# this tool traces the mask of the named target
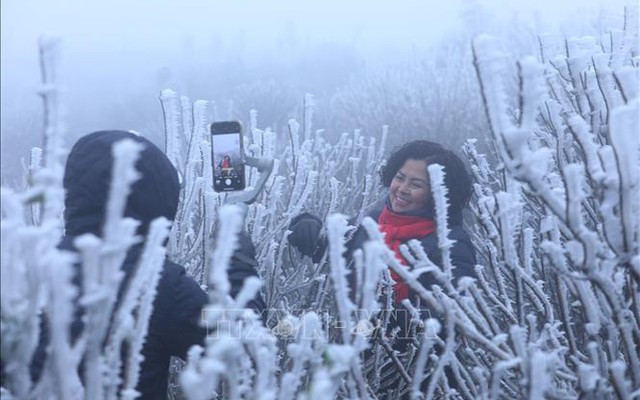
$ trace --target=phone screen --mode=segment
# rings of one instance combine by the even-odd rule
[[[237,123],[213,123],[211,129],[214,190],[218,192],[244,190],[245,186],[244,166],[242,162],[242,137],[240,125]]]

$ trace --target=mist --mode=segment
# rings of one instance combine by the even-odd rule
[[[261,126],[268,126],[278,131],[289,117],[296,117],[305,93],[314,94],[318,107],[315,128],[325,128],[332,134],[355,129],[375,130],[385,122],[343,105],[355,102],[352,93],[362,92],[372,81],[403,67],[439,61],[442,69],[449,69],[447,55],[454,49],[460,49],[461,71],[471,70],[468,45],[471,37],[486,32],[512,40],[511,52],[529,54],[536,49],[520,48],[516,41],[519,34],[535,35],[547,32],[576,36],[606,27],[611,19],[622,20],[624,1],[539,1],[513,4],[507,1],[452,1],[445,5],[438,1],[373,2],[360,0],[351,2],[327,1],[313,3],[288,1],[137,1],[61,1],[7,0],[1,4],[1,92],[2,181],[10,185],[19,185],[23,170],[22,162],[31,147],[42,145],[42,107],[37,92],[40,79],[37,41],[41,34],[55,35],[62,42],[58,81],[64,89],[63,101],[66,111],[67,147],[80,136],[101,129],[134,129],[157,141],[162,135],[162,116],[158,96],[161,89],[171,88],[193,99],[214,100],[216,105],[215,118],[247,119],[249,109],[257,109]],[[402,125],[416,116],[395,111],[397,131],[413,131],[426,122]],[[469,93],[475,88],[461,88]]]

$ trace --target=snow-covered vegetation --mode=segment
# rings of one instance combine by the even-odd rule
[[[466,278],[452,285],[445,223],[438,224],[443,260],[443,268],[433,265],[416,242],[403,250],[413,268],[401,267],[386,246],[373,221],[364,217],[366,208],[383,195],[377,172],[389,149],[388,138],[396,133],[385,125],[368,137],[357,130],[332,141],[315,121],[314,96],[305,96],[301,121],[289,120],[283,133],[260,128],[259,110],[248,115],[245,144],[249,156],[275,159],[274,171],[257,201],[244,213],[212,190],[208,131],[213,104],[189,99],[169,89],[162,92],[166,153],[183,177],[180,209],[169,234],[166,221],[158,221],[147,242],[144,261],[117,310],[112,310],[120,278],[117,267],[133,238],[134,222],[123,218],[121,206],[131,180],[137,149],[124,142],[115,152],[121,189],[110,199],[112,214],[103,238],[83,237],[78,258],[55,249],[61,231],[63,134],[55,81],[55,44],[43,42],[43,94],[46,106],[46,148],[33,151],[28,190],[2,189],[2,359],[5,367],[2,398],[133,398],[139,353],[121,361],[120,349],[124,344],[140,350],[154,294],[151,288],[165,250],[161,245],[168,234],[167,253],[209,291],[210,303],[202,320],[211,330],[205,349],[193,347],[185,364],[175,360],[170,395],[174,398],[275,399],[418,398],[640,398],[640,137],[639,54],[637,10],[626,10],[625,26],[609,30],[606,36],[571,38],[539,37],[538,54],[514,60],[498,39],[479,35],[471,43],[477,82],[491,136],[491,154],[484,154],[470,138],[461,149],[474,176],[474,193],[466,222],[478,251],[477,279]],[[394,352],[395,333],[385,331],[392,310],[390,267],[419,294],[422,304],[406,304],[409,309],[427,306],[433,317],[422,320],[416,310],[406,351]],[[290,219],[307,210],[324,219],[330,250],[317,265],[297,252],[287,242]],[[257,249],[259,280],[249,280],[235,300],[229,296],[225,273],[238,230],[247,229]],[[72,344],[68,333],[77,289],[71,283],[71,265],[79,259],[85,271],[84,292],[92,294],[79,302],[94,310],[81,339]],[[346,263],[342,254],[350,228],[345,214],[363,224],[372,239],[354,258],[355,272],[362,284],[351,295],[346,281]],[[46,310],[53,345],[40,382],[30,382],[28,368],[40,333],[40,310]],[[440,221],[446,221],[441,170],[433,166],[429,170]],[[263,320],[242,308],[260,289],[269,309]],[[364,102],[363,115],[377,116],[377,111],[356,95],[342,97],[352,115],[358,114],[357,102]],[[429,268],[441,283],[426,290],[415,277]],[[249,170],[248,185],[256,185],[258,174]],[[421,91],[412,88],[408,98],[421,100]],[[465,114],[457,110],[456,121],[465,125]],[[116,328],[107,329],[113,311]],[[427,101],[442,102],[435,94]]]

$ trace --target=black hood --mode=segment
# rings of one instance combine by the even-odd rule
[[[114,143],[124,139],[130,139],[143,144],[144,148],[135,164],[142,177],[134,183],[127,201],[125,216],[139,221],[138,234],[146,235],[151,221],[160,216],[173,220],[176,214],[179,198],[180,187],[177,172],[169,160],[160,149],[147,139],[125,131],[99,131],[83,137],[74,145],[67,159],[63,183],[66,191],[64,212],[66,235],[75,236],[85,233],[92,233],[98,236],[102,236],[113,164],[112,147]]]

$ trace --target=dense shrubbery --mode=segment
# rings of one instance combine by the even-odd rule
[[[381,136],[362,136],[359,131],[342,135],[338,141],[329,140],[314,126],[312,97],[305,98],[302,124],[289,119],[284,143],[270,129],[260,130],[256,114],[252,112],[246,133],[248,154],[275,159],[275,169],[257,203],[249,206],[244,225],[257,247],[261,288],[269,309],[265,326],[241,308],[258,286],[252,280],[235,301],[223,289],[228,249],[235,245],[235,232],[243,228],[241,215],[212,190],[207,128],[211,104],[191,101],[171,91],[162,92],[167,154],[185,178],[180,210],[169,237],[169,255],[210,290],[211,304],[205,323],[228,328],[213,331],[205,352],[194,347],[186,364],[176,363],[172,396],[204,400],[216,392],[223,398],[261,398],[268,399],[397,397],[406,392],[417,398],[629,398],[640,395],[640,289],[639,220],[640,216],[638,54],[637,16],[629,11],[624,29],[603,38],[566,39],[565,44],[540,40],[541,61],[526,57],[514,63],[491,38],[479,37],[473,41],[474,63],[496,154],[488,158],[469,139],[463,149],[476,181],[468,223],[478,250],[477,280],[463,279],[455,288],[449,279],[451,266],[445,258],[439,284],[428,291],[417,284],[416,273],[434,267],[416,245],[406,250],[414,269],[404,269],[393,260],[370,220],[362,218],[365,209],[382,194],[376,173],[387,151],[388,129],[380,127]],[[60,127],[56,118],[55,86],[45,86],[49,120],[44,169],[34,153],[32,188],[21,194],[2,188],[2,356],[7,368],[6,390],[18,398],[52,393],[64,398],[78,396],[115,398],[115,376],[98,374],[99,366],[118,371],[121,343],[138,344],[143,333],[124,316],[131,315],[142,321],[146,309],[143,282],[131,286],[132,299],[121,306],[122,323],[107,339],[108,347],[91,349],[91,335],[105,335],[98,322],[86,339],[71,347],[65,329],[70,317],[70,260],[56,250],[61,200]],[[415,337],[405,353],[393,354],[393,334],[369,336],[368,322],[386,324],[390,284],[387,265],[404,277],[438,318],[414,321]],[[286,236],[291,217],[309,210],[325,219],[330,246],[326,258],[316,265],[287,246]],[[344,283],[345,267],[341,252],[348,223],[338,212],[359,218],[374,239],[356,259],[356,271],[368,279],[351,298]],[[51,315],[51,330],[57,333],[52,361],[37,388],[27,379],[26,368],[38,334],[38,311],[46,304]],[[87,252],[109,245],[123,253],[131,240],[130,223],[114,214],[112,236],[88,243]],[[102,290],[95,309],[110,309],[117,282],[86,282]],[[73,374],[83,354],[88,359],[84,389]],[[429,169],[437,200],[444,201],[438,169]],[[156,240],[149,245],[150,254],[160,254],[164,229],[159,225]],[[118,268],[107,258],[85,268]],[[519,84],[516,90],[506,90],[511,73]],[[415,87],[408,92],[416,102],[424,98]],[[135,378],[136,359],[124,361]],[[150,262],[143,271],[150,277],[157,266]],[[255,171],[249,174],[250,185],[258,181]],[[217,244],[210,234],[217,228]]]

